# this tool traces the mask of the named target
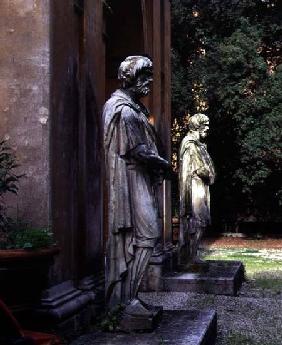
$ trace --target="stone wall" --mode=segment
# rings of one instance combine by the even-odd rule
[[[49,201],[48,192],[49,166],[48,162],[49,152],[48,144],[49,128],[49,0],[0,0],[0,64],[1,68],[0,77],[0,140],[7,139],[9,144],[15,150],[20,166],[18,171],[26,176],[21,179],[19,192],[17,197],[9,197],[7,201],[10,214],[26,221],[30,221],[35,226],[47,226],[49,222]]]
[[[29,222],[34,226],[46,226],[50,223],[60,249],[49,275],[48,288],[43,295],[41,312],[53,318],[55,323],[71,323],[70,328],[75,328],[85,311],[90,315],[89,309],[95,309],[101,295],[99,288],[104,286],[100,278],[104,271],[104,247],[107,229],[103,224],[103,184],[102,129],[101,110],[110,87],[106,73],[107,61],[113,57],[105,50],[110,38],[106,35],[105,10],[102,0],[84,0],[84,9],[79,6],[83,3],[78,0],[0,0],[0,139],[4,137],[15,150],[20,165],[19,172],[27,175],[20,180],[19,196],[7,198],[11,213],[15,216]],[[154,60],[156,79],[151,103],[157,126],[165,118],[169,124],[169,104],[162,106],[163,95],[159,90],[166,88],[167,100],[170,95],[167,81],[161,82],[165,72],[169,74],[168,66],[162,66],[162,61],[170,62],[160,56],[166,34],[161,26],[162,12],[169,12],[168,8],[161,10],[161,0],[154,2],[153,13],[151,0],[141,0],[138,14],[140,28],[132,32],[132,37],[127,39],[130,51],[122,53],[131,54],[132,42],[146,41],[151,48],[145,47],[145,51],[151,54]],[[117,8],[124,16],[129,0],[124,0]],[[129,16],[134,14],[134,6],[128,8]],[[118,31],[121,18],[116,18]],[[169,50],[167,42],[164,57]],[[162,126],[159,133],[165,134]],[[138,44],[138,53],[142,53]]]

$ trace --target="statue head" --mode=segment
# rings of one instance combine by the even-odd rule
[[[190,117],[188,125],[190,133],[191,132],[198,132],[199,134],[199,138],[203,140],[206,138],[209,130],[209,118],[205,114],[197,113]]]
[[[130,90],[136,98],[140,98],[146,96],[150,91],[150,84],[153,80],[152,75],[153,77],[153,68],[152,61],[148,57],[142,56],[129,56],[121,63],[119,69],[118,74],[118,78],[121,82],[123,90],[124,89]]]

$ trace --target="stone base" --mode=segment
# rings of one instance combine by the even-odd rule
[[[65,337],[70,338],[74,335],[87,330],[97,315],[97,312],[101,314],[101,307],[104,303],[100,295],[105,293],[103,291],[99,291],[101,283],[100,281],[96,281],[91,277],[86,277],[80,281],[78,288],[75,287],[72,281],[66,281],[60,284],[54,286],[43,292],[41,302],[40,304],[34,312],[34,316],[32,320],[32,324],[38,323],[38,329],[54,329],[61,335]]]
[[[149,316],[141,315],[135,316],[125,313],[122,316],[119,326],[120,330],[127,332],[142,331],[151,331],[155,329],[161,320],[162,318],[163,309],[162,307],[158,307],[150,306],[150,309],[152,313],[153,314]]]
[[[135,333],[127,334],[120,332],[111,333],[101,332],[96,332],[85,335],[72,342],[71,345],[123,345],[127,344],[134,345],[158,345],[162,344],[177,345],[211,345],[215,344],[217,330],[217,322],[216,313],[213,311],[207,311],[189,310],[187,311],[165,311],[161,322],[157,328],[151,333]]]
[[[172,271],[175,266],[177,262],[177,250],[172,246],[166,250],[162,250],[154,252],[151,258],[140,286],[139,291],[147,292],[154,291],[163,291],[163,280],[162,278],[165,273]]]
[[[163,291],[176,292],[190,292],[211,294],[236,296],[244,280],[244,267],[242,263],[238,261],[220,261],[208,260],[202,264],[195,264],[183,270],[166,274],[163,278]]]

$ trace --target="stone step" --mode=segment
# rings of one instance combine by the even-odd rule
[[[244,267],[242,263],[238,261],[207,260],[204,264],[200,264],[194,265],[192,269],[188,271],[187,270],[183,270],[175,272],[169,272],[163,276],[163,291],[174,292],[189,292],[211,294],[236,296],[244,280]]]
[[[207,311],[191,310],[184,311],[174,310],[170,310],[168,311],[164,311],[162,320],[157,328],[153,331],[149,333],[133,333],[111,332],[104,332],[100,331],[87,334],[80,337],[71,343],[71,345],[133,345],[214,345],[215,343],[217,331],[217,319],[216,312],[212,310]]]

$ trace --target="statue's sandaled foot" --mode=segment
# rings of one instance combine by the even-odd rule
[[[132,300],[131,301],[126,307],[124,311],[124,313],[126,313],[133,316],[146,316],[150,317],[153,316],[154,311],[152,306],[146,305],[146,304],[137,298],[136,298]]]
[[[121,316],[121,320],[119,325],[119,329],[127,332],[136,331],[149,331],[155,328],[161,318],[162,312],[163,307],[157,307],[148,305],[142,301],[137,298],[135,298],[126,306]]]

